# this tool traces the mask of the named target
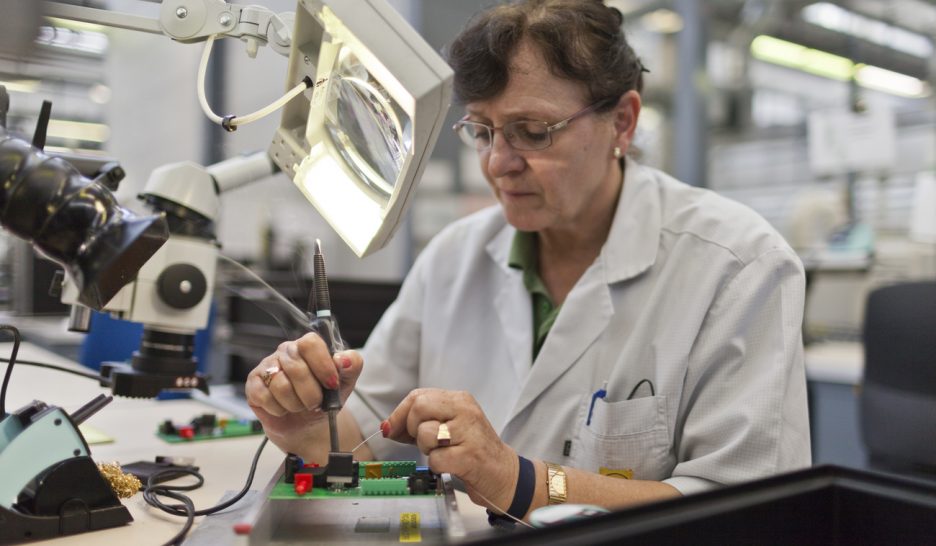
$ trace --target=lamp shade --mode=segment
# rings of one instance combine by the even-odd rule
[[[382,0],[304,0],[298,3],[286,87],[291,88],[307,77],[316,85],[286,106],[269,154],[355,253],[362,257],[384,246],[395,231],[429,157],[444,120],[451,96],[452,70],[388,3]]]

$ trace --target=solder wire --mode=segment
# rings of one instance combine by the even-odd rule
[[[351,454],[352,453],[366,444],[367,442],[378,434],[382,432],[382,431],[383,430],[379,429],[378,430],[369,436],[351,450]]]
[[[492,508],[496,510],[502,514],[510,518],[516,522],[529,528],[533,528],[533,526],[526,522],[510,514],[506,511],[502,509],[484,496],[484,495],[477,491],[474,492],[485,501]]]

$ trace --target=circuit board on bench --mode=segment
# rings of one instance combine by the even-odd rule
[[[416,461],[398,461],[364,462],[355,462],[357,468],[357,480],[347,486],[340,488],[312,485],[312,481],[319,481],[312,475],[320,470],[317,465],[306,465],[301,469],[297,469],[291,482],[288,474],[284,474],[270,492],[269,499],[274,500],[314,499],[385,496],[437,495],[438,475],[434,474],[426,466],[417,466]]]
[[[259,420],[239,419],[232,419],[219,417],[211,413],[206,413],[193,418],[189,423],[183,424],[174,423],[167,419],[160,424],[157,430],[157,436],[169,443],[180,443],[238,437],[263,434],[263,429]]]

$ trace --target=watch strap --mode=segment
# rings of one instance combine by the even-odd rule
[[[531,504],[536,485],[535,468],[532,462],[525,458],[518,455],[519,465],[519,471],[513,499],[506,513],[517,519],[522,519],[526,514]],[[513,524],[514,520],[502,514],[496,514],[488,509],[488,520],[491,525],[501,525],[505,523]]]

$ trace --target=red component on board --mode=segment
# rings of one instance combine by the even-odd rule
[[[312,475],[305,473],[296,473],[294,476],[294,490],[296,494],[301,496],[312,490]]]

